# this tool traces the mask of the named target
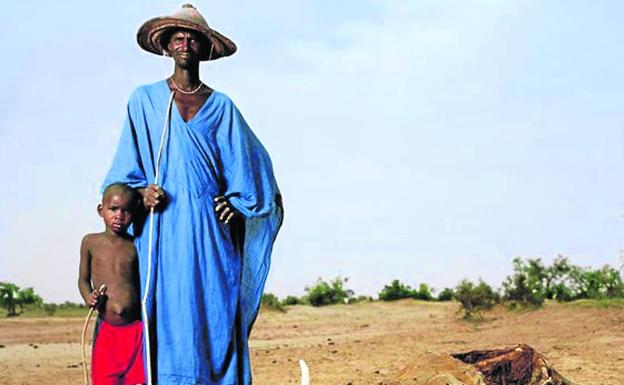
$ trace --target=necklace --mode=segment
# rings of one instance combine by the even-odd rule
[[[190,95],[194,94],[201,89],[201,87],[204,85],[201,81],[200,83],[196,88],[190,91],[186,91],[181,88],[174,80],[173,77],[168,78],[170,79],[176,89],[180,92],[184,94]]]

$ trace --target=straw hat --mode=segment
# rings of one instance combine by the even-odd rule
[[[201,34],[206,40],[212,44],[212,54],[210,46],[204,47],[200,60],[212,60],[231,55],[236,52],[237,47],[232,41],[215,30],[210,28],[202,15],[190,4],[184,4],[181,8],[170,16],[157,17],[149,20],[140,27],[137,33],[137,43],[144,49],[155,54],[163,55],[163,48],[160,43],[163,33],[172,28],[182,28],[192,30]]]

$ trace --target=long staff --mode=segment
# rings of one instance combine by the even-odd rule
[[[87,364],[87,359],[86,355],[85,346],[86,333],[90,319],[96,307],[90,307],[89,311],[85,319],[85,320],[81,336],[81,342],[82,358],[84,381],[85,385],[89,385],[88,373]],[[106,290],[106,285],[102,284],[98,291],[100,294],[104,294]]]
[[[151,269],[153,250],[153,233],[154,211],[154,207],[150,207],[148,238],[148,251],[147,270],[145,284],[144,295],[141,304],[143,318],[144,330],[145,351],[147,368],[146,367],[147,377],[147,385],[152,385],[151,352],[150,345],[149,322],[147,311],[147,301],[149,294],[151,275]],[[159,167],[167,130],[169,125],[171,109],[174,100],[175,92],[172,90],[167,108],[166,115],[162,131],[161,139],[156,162],[154,184],[158,186],[159,174]]]

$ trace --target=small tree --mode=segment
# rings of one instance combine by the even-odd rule
[[[7,316],[15,316],[23,312],[23,305],[30,304],[34,304],[41,305],[43,302],[40,296],[36,295],[33,288],[20,289],[16,284],[5,282],[0,282],[0,306],[1,306],[7,309]],[[16,311],[18,306],[20,309],[19,313]]]
[[[548,280],[547,270],[540,259],[529,259],[525,262],[518,257],[513,260],[514,271],[513,275],[507,277],[503,283],[504,299],[525,306],[529,305],[534,306],[542,306],[546,295],[546,283]]]
[[[344,287],[349,279],[338,276],[332,282],[327,282],[320,278],[317,281],[314,286],[305,288],[306,294],[306,300],[313,306],[319,306],[342,303],[347,303],[354,295],[353,291]]]
[[[480,317],[482,311],[490,309],[500,301],[500,297],[494,289],[482,280],[476,285],[472,282],[466,279],[465,278],[455,289],[455,297],[460,304],[464,312],[464,318],[468,319],[476,316]]]
[[[7,315],[12,316],[17,315],[16,309],[18,302],[18,297],[19,287],[14,284],[6,282],[0,282],[0,304],[2,307],[7,309]]]
[[[558,301],[571,301],[578,295],[580,287],[572,277],[579,274],[574,273],[580,269],[576,266],[572,265],[566,257],[559,255],[547,269],[547,279],[545,296],[549,299],[554,299]]]

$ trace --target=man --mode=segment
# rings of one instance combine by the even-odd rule
[[[199,78],[199,62],[232,55],[236,50],[234,43],[211,28],[193,6],[187,4],[171,16],[151,19],[142,25],[137,34],[138,44],[147,51],[172,57],[175,64],[173,75],[166,80],[137,88],[129,100],[127,118],[113,163],[104,185],[120,181],[138,189],[147,208],[154,208],[153,256],[148,261],[149,235],[140,225],[135,226],[136,247],[139,255],[142,296],[147,292],[145,313],[149,322],[149,343],[152,381],[160,385],[177,384],[209,384],[230,385],[251,383],[248,337],[257,312],[269,265],[272,245],[282,221],[281,198],[275,181],[269,156],[228,97],[204,85]],[[159,186],[152,184],[158,168]],[[158,163],[160,142],[163,153]],[[148,283],[148,262],[152,271]]]

